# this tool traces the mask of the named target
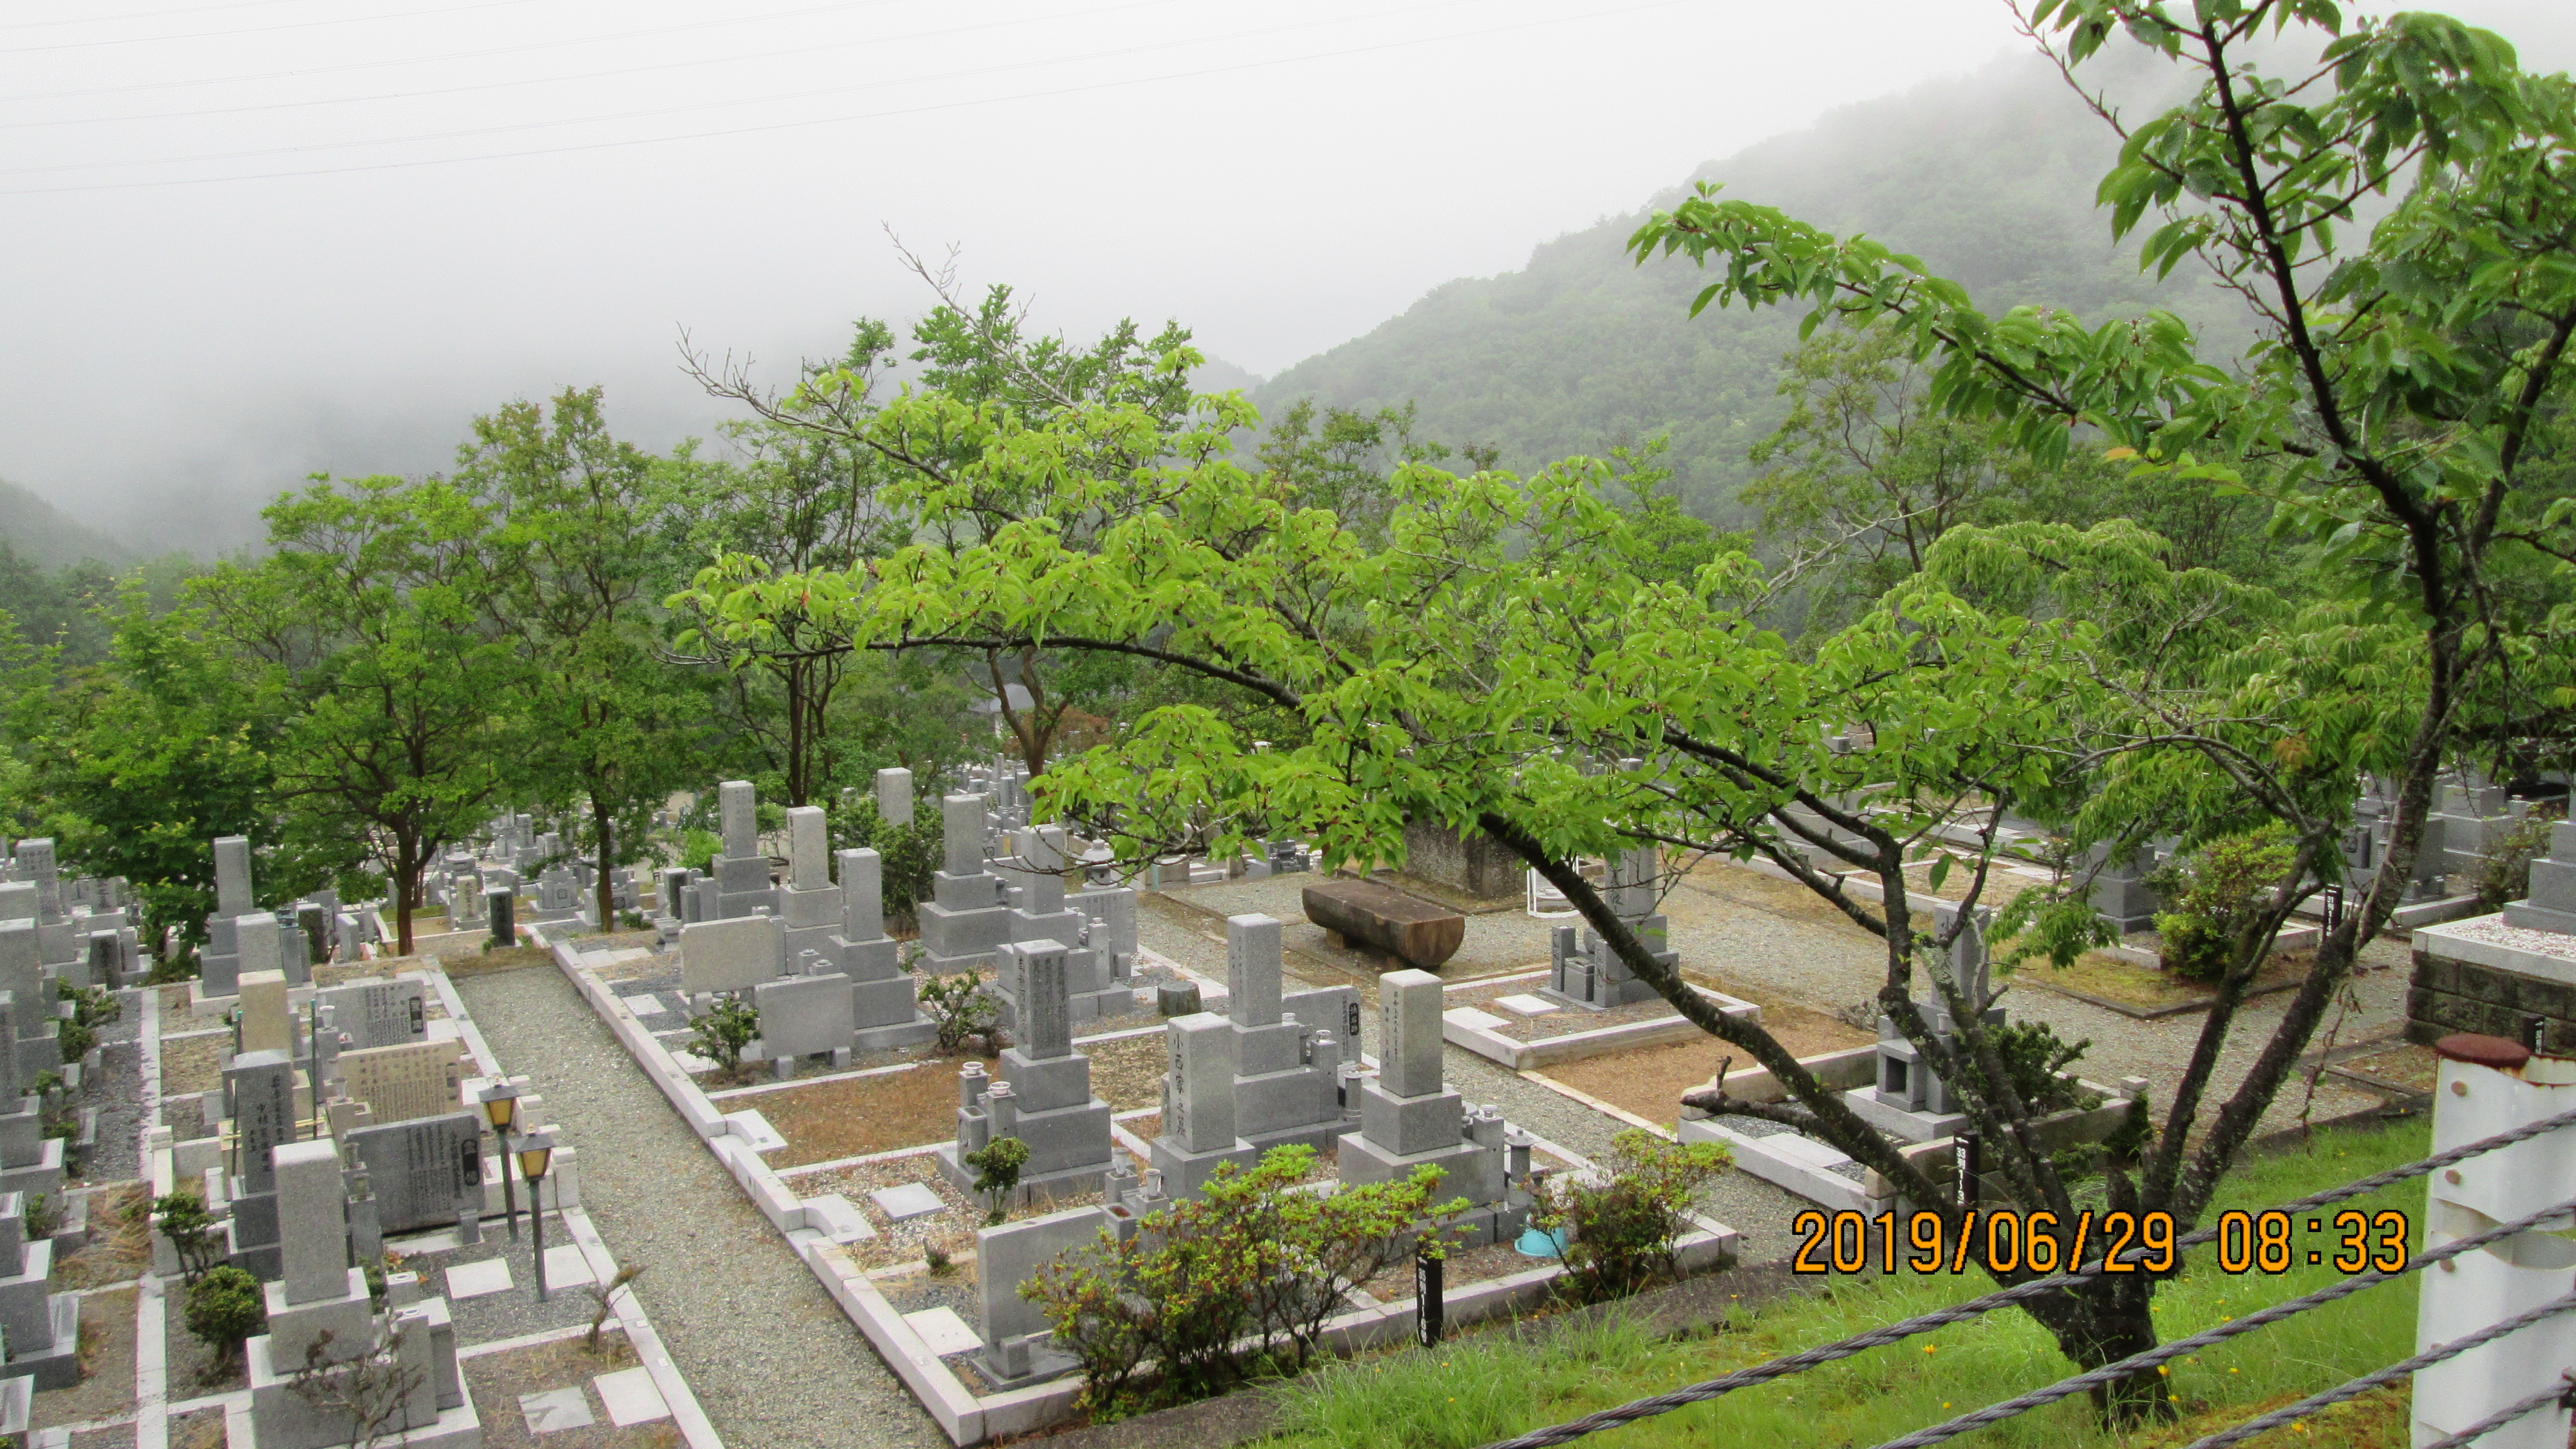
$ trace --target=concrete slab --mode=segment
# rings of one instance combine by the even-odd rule
[[[928,1183],[916,1182],[873,1191],[870,1195],[872,1200],[891,1222],[897,1223],[943,1211],[946,1205],[944,1199]]]
[[[656,995],[651,993],[641,993],[621,998],[633,1013],[640,1018],[665,1014],[672,1010]]]
[[[1533,994],[1522,993],[1498,998],[1495,1004],[1524,1017],[1546,1014],[1560,1009],[1559,1004]]]
[[[598,1376],[592,1382],[613,1426],[623,1427],[670,1417],[671,1411],[645,1368],[638,1367]]]
[[[587,1285],[597,1281],[596,1276],[577,1244],[566,1244],[547,1248],[545,1255],[546,1282],[550,1292]]]
[[[596,1421],[580,1388],[576,1386],[519,1396],[519,1406],[532,1436],[592,1426]]]
[[[1467,1027],[1489,1031],[1508,1024],[1508,1019],[1471,1007],[1461,1007],[1448,1010],[1443,1013],[1443,1020]]]
[[[448,1296],[455,1299],[478,1297],[509,1290],[515,1284],[507,1260],[496,1258],[451,1267],[446,1272]]]
[[[981,1336],[952,1308],[943,1306],[902,1315],[904,1322],[918,1334],[934,1356],[944,1357],[981,1347]]]

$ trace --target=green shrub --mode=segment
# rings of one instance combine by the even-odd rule
[[[2083,1055],[2090,1045],[2089,1038],[2070,1045],[2062,1041],[2047,1022],[2032,1020],[1987,1028],[1988,1038],[2002,1060],[2015,1091],[2034,1112],[2045,1113],[2085,1105],[2091,1095],[2058,1074]]]
[[[1539,1185],[1538,1222],[1543,1229],[1567,1233],[1560,1290],[1580,1302],[1596,1302],[1637,1292],[1650,1284],[1676,1276],[1676,1246],[1697,1191],[1732,1163],[1726,1149],[1713,1143],[1678,1144],[1634,1127],[1615,1136],[1610,1151],[1597,1160],[1605,1178],[1596,1185],[1567,1177],[1548,1179]]]
[[[1018,1186],[1021,1172],[1030,1156],[1027,1144],[1014,1137],[1004,1136],[990,1141],[984,1148],[963,1154],[961,1164],[977,1172],[973,1187],[987,1202],[990,1222],[998,1224],[1005,1218],[1007,1197]]]
[[[909,823],[898,825],[886,823],[872,799],[860,798],[830,812],[830,836],[835,849],[867,848],[876,850],[881,858],[882,909],[889,929],[903,931],[915,928],[919,903],[932,897],[933,877],[944,862],[943,822],[938,814],[919,814]]]
[[[2295,859],[2295,851],[2285,831],[2276,825],[2245,834],[2213,840],[2149,875],[2147,882],[2172,908],[2155,918],[2164,945],[2162,963],[2181,980],[2215,982],[2229,970],[2235,939],[2259,915]]]
[[[937,1025],[937,1047],[943,1054],[961,1051],[969,1041],[980,1039],[985,1055],[993,1054],[1003,1043],[998,1021],[999,1002],[972,971],[953,977],[933,977],[924,982],[919,994],[922,1005]]]
[[[1216,1391],[1250,1370],[1301,1370],[1348,1291],[1412,1255],[1417,1231],[1428,1236],[1426,1250],[1438,1255],[1448,1223],[1469,1206],[1463,1198],[1435,1206],[1431,1198],[1443,1174],[1426,1165],[1403,1182],[1344,1187],[1327,1197],[1298,1188],[1316,1161],[1313,1148],[1275,1147],[1249,1172],[1222,1165],[1197,1196],[1156,1211],[1124,1240],[1104,1231],[1096,1245],[1062,1254],[1021,1285],[1021,1295],[1040,1305],[1059,1340],[1071,1346],[1087,1377],[1080,1404],[1097,1417],[1110,1417],[1143,1405],[1136,1379],[1148,1363],[1157,1365],[1161,1400],[1181,1401]]]
[[[244,1342],[265,1329],[264,1292],[258,1280],[240,1268],[227,1265],[212,1268],[192,1283],[186,1292],[185,1323],[190,1332],[216,1351],[219,1362],[226,1365],[236,1362]]]
[[[729,1075],[739,1071],[742,1053],[758,1035],[758,1010],[733,994],[718,998],[712,1010],[691,1020],[691,1050],[715,1062],[722,1071]]]
[[[2508,903],[2528,898],[2531,861],[2545,854],[2554,819],[2543,816],[2527,816],[2489,850],[2475,874],[2473,889],[2482,912],[2499,912]]]
[[[684,832],[676,865],[702,873],[710,872],[712,861],[724,851],[721,837],[709,830],[691,829]]]
[[[57,1037],[61,1058],[67,1064],[82,1061],[89,1050],[97,1044],[98,1038],[95,1029],[76,1018],[61,1018],[57,1025]]]
[[[2157,913],[2154,921],[2161,942],[2160,965],[2178,979],[2206,985],[2224,976],[2233,946],[2227,935],[2199,917],[2173,912]]]

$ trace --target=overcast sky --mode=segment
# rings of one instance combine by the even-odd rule
[[[722,414],[674,371],[676,331],[777,364],[837,350],[857,315],[914,316],[926,293],[900,266],[886,231],[933,255],[958,244],[967,283],[1014,282],[1048,327],[1091,332],[1124,315],[1190,324],[1207,351],[1264,374],[1365,331],[1443,280],[1516,268],[1535,243],[1635,206],[1694,167],[1849,102],[1980,66],[2019,46],[2001,0],[731,0],[100,0],[0,8],[1,473],[82,517],[216,548],[254,533],[251,503],[318,467],[346,473],[441,466],[472,413],[568,383],[608,385],[612,415],[656,443]],[[2565,67],[2576,31],[2562,0],[2485,0],[2452,8],[2521,42],[2529,62]]]

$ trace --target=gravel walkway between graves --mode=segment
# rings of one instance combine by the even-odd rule
[[[583,1202],[618,1261],[649,1269],[636,1285],[647,1311],[721,1436],[739,1449],[944,1446],[946,1441],[848,1320],[551,965],[463,978],[457,987],[494,1051],[510,1071],[528,1074],[581,1157]]]

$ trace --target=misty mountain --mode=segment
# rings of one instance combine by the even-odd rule
[[[16,484],[0,478],[0,536],[20,560],[47,569],[60,569],[89,559],[114,565],[132,562],[137,555],[100,532],[74,520],[37,495]]]
[[[1268,416],[1300,398],[1364,409],[1418,402],[1417,437],[1500,447],[1503,466],[1522,471],[1668,431],[1677,479],[1694,508],[1722,517],[1748,472],[1743,455],[1786,410],[1774,392],[1779,359],[1793,347],[1803,307],[1687,313],[1691,298],[1714,277],[1680,258],[1633,265],[1623,245],[1653,208],[1669,207],[1688,193],[1676,186],[1641,209],[1538,246],[1523,271],[1447,282],[1374,331],[1281,372],[1253,394]],[[2244,344],[2231,300],[2185,268],[2162,286],[2137,272],[2133,247],[2114,247],[2092,197],[2118,142],[2042,61],[2017,57],[1974,74],[1838,110],[1810,129],[1774,138],[1702,167],[1690,178],[1724,182],[1728,196],[1763,203],[1830,230],[1870,234],[1966,285],[1987,309],[2042,302],[2073,307],[2094,320],[2162,306],[2233,349]],[[2172,83],[2166,73],[2134,69],[2113,79],[2144,97]]]

